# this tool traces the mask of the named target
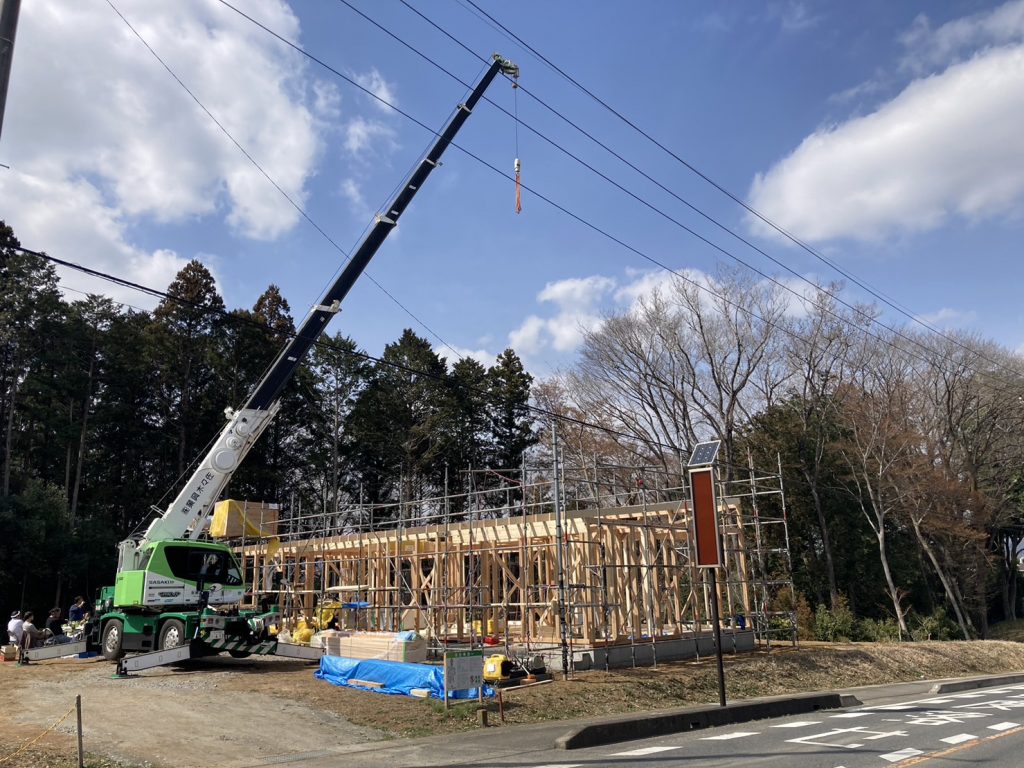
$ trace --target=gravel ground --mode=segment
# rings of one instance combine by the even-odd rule
[[[313,678],[314,664],[262,656],[241,660],[217,657],[193,661],[181,666],[149,670],[129,680],[112,680],[113,666],[101,659],[81,661],[60,660],[23,667],[0,663],[0,686],[6,701],[18,703],[0,712],[0,766],[7,766],[4,758],[72,708],[76,694],[82,694],[85,746],[95,768],[129,765],[176,766],[236,766],[266,764],[312,752],[393,738],[459,731],[475,727],[475,706],[463,704],[446,713],[438,703],[335,687]],[[885,644],[807,644],[725,657],[729,700],[881,683],[1024,671],[1024,644],[998,641]],[[717,702],[717,686],[713,659],[626,670],[579,673],[574,679],[503,694],[509,723],[526,723]],[[75,765],[74,718],[70,718],[12,763],[63,768]]]

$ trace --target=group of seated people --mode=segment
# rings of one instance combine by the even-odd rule
[[[34,647],[68,643],[85,636],[91,617],[91,609],[86,603],[83,597],[78,596],[69,611],[69,619],[72,629],[72,634],[68,634],[61,616],[61,608],[55,607],[51,610],[42,630],[36,626],[34,612],[29,612],[13,611],[7,627],[9,643],[18,646],[22,652]]]

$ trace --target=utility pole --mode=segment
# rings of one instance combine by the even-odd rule
[[[558,608],[558,616],[563,675],[566,680],[570,675],[570,663],[568,649],[568,639],[566,591],[564,567],[563,492],[561,480],[561,451],[558,438],[557,422],[552,422],[553,482],[556,540],[555,552],[556,556]]]
[[[0,0],[0,135],[2,135],[2,130],[9,80],[13,59],[14,45],[21,0]]]

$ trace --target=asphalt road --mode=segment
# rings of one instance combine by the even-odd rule
[[[987,768],[1020,768],[1024,763],[1024,684],[976,690],[803,716],[760,721],[740,725],[628,742],[589,749],[531,754],[529,760],[500,758],[491,765],[527,768],[597,768],[601,766],[663,768],[874,768],[921,766],[925,768],[961,768],[965,765],[983,765]]]

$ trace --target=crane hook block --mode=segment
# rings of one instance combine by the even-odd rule
[[[499,62],[503,73],[515,79],[519,77],[520,70],[518,65],[503,57],[498,53],[493,53],[493,60]]]

